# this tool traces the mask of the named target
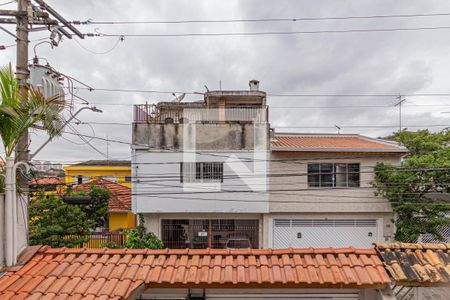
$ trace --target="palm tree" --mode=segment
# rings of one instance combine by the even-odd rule
[[[14,151],[18,144],[21,137],[32,127],[37,125],[44,130],[52,137],[61,133],[62,116],[61,112],[64,107],[64,102],[59,99],[59,97],[45,98],[39,90],[29,86],[19,90],[19,82],[15,77],[11,65],[0,68],[0,135],[5,151],[5,179],[4,183],[5,189],[4,216],[0,216],[0,219],[5,219],[5,261],[7,266],[16,264],[17,240],[17,228],[15,218],[17,214],[15,179],[15,167],[22,162],[14,163]],[[4,259],[0,258],[0,263]]]
[[[61,112],[64,107],[64,101],[60,100],[59,97],[45,98],[39,90],[29,86],[25,87],[25,92],[19,92],[19,85],[18,81],[15,77],[11,65],[0,68],[0,137],[2,140],[6,157],[12,157],[21,136],[29,129],[35,125],[38,125],[51,136],[60,135],[60,127],[62,123],[62,116]]]

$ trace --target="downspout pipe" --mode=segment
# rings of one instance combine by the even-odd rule
[[[14,252],[14,224],[15,218],[13,217],[14,207],[13,203],[14,199],[13,194],[15,189],[13,185],[13,181],[14,157],[6,157],[5,162],[5,208],[4,212],[5,214],[4,218],[5,222],[5,235],[4,239],[5,251],[5,260],[6,266],[13,266],[16,262],[16,258]]]

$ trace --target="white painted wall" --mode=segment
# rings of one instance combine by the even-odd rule
[[[199,212],[208,213],[268,213],[269,207],[267,189],[267,163],[268,155],[267,151],[205,152],[198,153],[192,152],[150,152],[146,150],[134,150],[132,165],[133,169],[133,211],[137,213],[195,213]],[[181,161],[212,162],[224,162],[224,183],[180,183],[180,165]],[[224,193],[223,191],[234,191]]]

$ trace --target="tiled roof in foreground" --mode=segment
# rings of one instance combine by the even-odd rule
[[[379,253],[389,273],[398,285],[417,286],[450,286],[450,244],[431,244],[419,243],[415,244],[399,243],[378,243],[375,248]]]
[[[271,145],[272,151],[293,151],[316,152],[400,152],[405,153],[409,151],[405,148],[400,146],[397,143],[378,139],[371,138],[355,134],[302,134],[276,133],[274,137],[271,141]]]
[[[0,279],[0,299],[8,299],[12,297],[36,299],[45,296],[49,299],[58,296],[60,300],[70,296],[76,299],[90,299],[102,297],[106,299],[125,299],[147,288],[299,288],[381,288],[390,283],[390,279],[374,249],[356,249],[352,248],[336,249],[331,248],[319,249],[265,249],[241,250],[213,249],[146,250],[118,249],[71,249],[63,248],[55,249],[44,246],[38,250],[31,259],[15,272],[9,272]]]

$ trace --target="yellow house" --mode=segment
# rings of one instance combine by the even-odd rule
[[[96,179],[100,178],[109,180],[131,188],[131,162],[127,160],[90,160],[84,162],[64,167],[65,173],[65,181],[67,185],[81,184],[93,179]]]
[[[65,171],[65,181],[67,185],[84,185],[92,182],[110,190],[112,196],[109,207],[109,231],[113,231],[119,229],[132,228],[136,226],[136,217],[131,210],[131,161],[107,160],[91,160],[77,164],[64,167]],[[126,187],[121,189],[119,186]],[[114,203],[119,205],[112,205]]]

